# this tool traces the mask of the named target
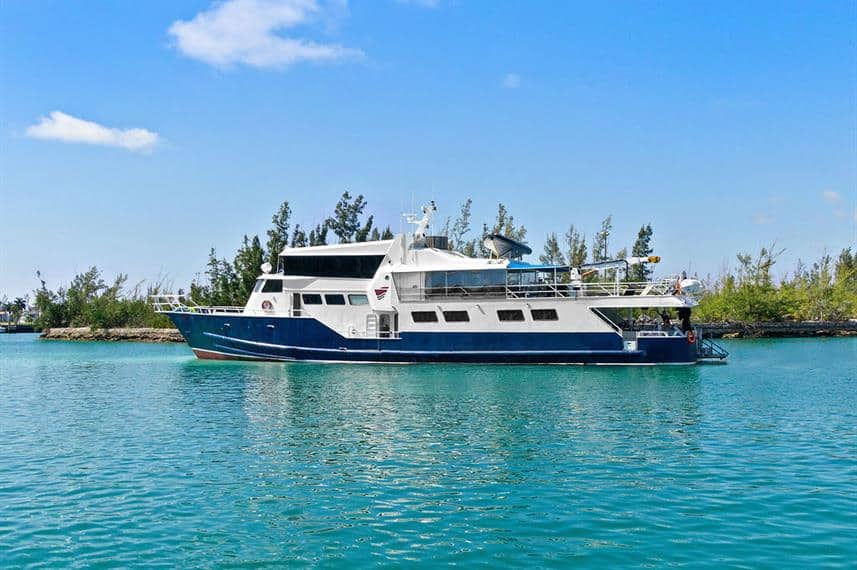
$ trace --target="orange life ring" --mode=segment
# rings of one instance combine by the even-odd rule
[[[268,311],[273,309],[273,305],[270,300],[264,300],[261,305],[262,309]]]
[[[688,343],[693,344],[696,342],[696,336],[693,330],[687,332],[687,339]]]

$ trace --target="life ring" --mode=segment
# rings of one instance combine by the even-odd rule
[[[696,336],[693,330],[687,332],[687,340],[689,344],[694,344],[696,341]]]
[[[262,309],[266,311],[269,311],[273,309],[273,305],[270,300],[264,300],[261,305]]]

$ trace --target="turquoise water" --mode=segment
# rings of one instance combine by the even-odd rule
[[[849,566],[857,562],[857,339],[728,342],[732,357],[728,366],[670,367],[377,366],[206,362],[195,360],[186,346],[39,341],[33,335],[0,335],[0,567],[40,563],[46,566],[254,566],[279,563],[342,566],[456,563],[469,566],[769,566],[784,567]]]

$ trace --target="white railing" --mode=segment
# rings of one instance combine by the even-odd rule
[[[646,282],[621,282],[553,283],[490,285],[484,286],[453,286],[422,288],[405,288],[398,291],[400,300],[405,301],[417,301],[437,299],[473,299],[496,298],[514,299],[541,298],[621,297],[626,296],[668,296],[676,294],[676,278],[670,277],[658,281]]]
[[[154,309],[156,313],[177,312],[183,312],[207,314],[218,313],[244,313],[244,307],[230,306],[203,306],[199,305],[192,300],[183,295],[167,294],[149,296]]]

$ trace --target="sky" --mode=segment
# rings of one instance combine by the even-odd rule
[[[399,231],[402,213],[433,199],[438,203],[438,226],[471,196],[475,226],[494,217],[499,201],[528,229],[528,242],[538,254],[549,231],[562,234],[572,222],[590,238],[608,213],[614,217],[611,251],[631,245],[641,224],[652,223],[654,250],[664,258],[659,271],[716,274],[735,262],[735,254],[775,242],[786,250],[777,267],[790,272],[798,259],[809,260],[857,244],[857,4],[853,2],[565,2],[434,0],[346,2],[342,0],[225,0],[121,2],[0,0],[0,199],[4,231],[0,243],[0,296],[23,296],[37,287],[36,269],[53,289],[94,264],[108,277],[125,272],[131,282],[161,279],[183,288],[204,269],[210,247],[230,257],[245,234],[264,234],[279,203],[289,199],[296,221],[312,226],[326,217],[343,191],[365,195],[376,220]]]

